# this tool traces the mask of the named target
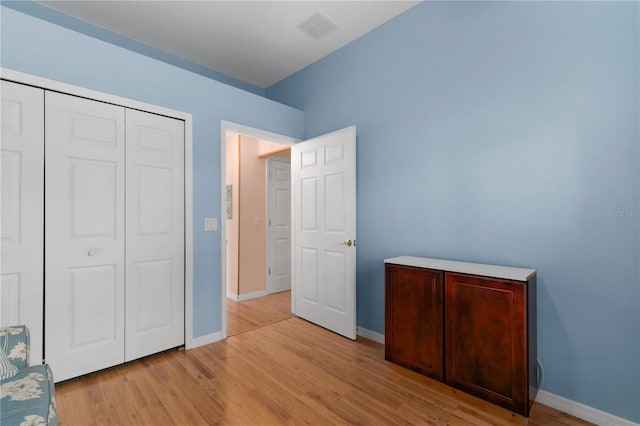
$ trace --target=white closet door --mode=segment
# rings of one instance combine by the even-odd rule
[[[124,203],[125,199],[124,188],[124,108],[99,102],[46,91],[45,198],[46,211],[45,220],[45,359],[51,364],[57,382],[124,362]]]
[[[126,208],[126,357],[127,361],[184,344],[184,121],[133,110],[126,110],[127,131],[126,170],[127,177]]]
[[[0,146],[1,194],[0,210],[1,220],[0,315],[0,324],[4,326],[26,324],[30,331],[31,340],[30,363],[34,365],[42,363],[43,321],[43,218],[44,129],[43,90],[3,81],[1,85],[2,98],[1,113],[1,142]]]

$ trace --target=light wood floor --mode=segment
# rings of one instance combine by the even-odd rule
[[[227,335],[230,336],[257,328],[283,320],[292,317],[291,310],[291,291],[284,291],[263,297],[240,302],[236,302],[227,298]]]
[[[344,424],[381,425],[409,424],[422,425],[584,425],[589,424],[543,405],[535,405],[531,417],[527,419],[385,361],[383,346],[365,339],[351,341],[300,319],[293,317],[235,335],[224,341],[187,351],[172,350],[134,362],[57,385],[56,390],[60,426],[104,424],[139,425],[147,424],[166,425],[213,424],[230,425],[321,425]]]

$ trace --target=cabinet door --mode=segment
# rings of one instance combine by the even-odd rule
[[[437,380],[443,381],[443,273],[439,271],[386,264],[386,306],[385,329],[385,359],[419,372]]]
[[[450,385],[524,415],[528,415],[526,344],[526,292],[525,283],[451,273],[447,273],[445,287],[445,344],[446,383]]]

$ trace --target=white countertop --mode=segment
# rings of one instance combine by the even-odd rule
[[[393,258],[385,259],[384,263],[424,268],[449,272],[454,272],[518,281],[526,281],[535,275],[536,271],[532,269],[510,267],[446,260],[418,257],[403,256]]]

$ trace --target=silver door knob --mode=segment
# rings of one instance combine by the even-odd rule
[[[91,256],[95,256],[96,252],[94,249],[90,249],[88,252],[88,256],[93,257]]]

